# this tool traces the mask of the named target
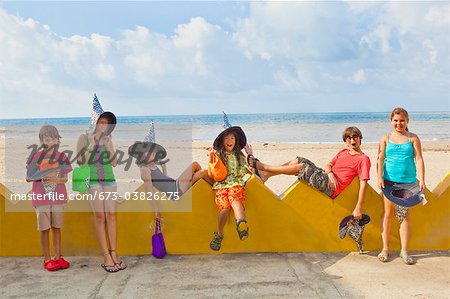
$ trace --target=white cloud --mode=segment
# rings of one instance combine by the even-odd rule
[[[352,82],[356,84],[358,84],[362,83],[366,81],[366,77],[365,72],[364,70],[360,69],[352,76]]]
[[[350,17],[350,12],[343,3],[335,3],[331,5],[324,2],[284,2],[271,1],[267,2],[251,2],[251,16],[238,21],[236,25],[236,38],[245,52],[265,59],[279,57],[292,60],[313,60],[326,61],[351,58],[356,55],[354,49],[355,43],[353,38],[355,33],[352,28],[352,21]]]
[[[429,51],[429,62],[432,64],[436,64],[437,60],[437,52],[434,46],[432,41],[430,40],[425,40],[423,43],[423,47]]]
[[[91,35],[91,39],[93,46],[99,53],[102,57],[106,57],[110,51],[113,44],[113,40],[109,37],[108,36],[104,36],[94,33]]]
[[[115,75],[115,71],[113,66],[109,64],[97,64],[94,69],[97,75],[101,80],[105,80],[106,81],[114,79]]]
[[[88,103],[94,91],[107,98],[113,108],[119,109],[126,114],[216,112],[216,106],[229,101],[236,111],[249,112],[260,106],[269,112],[280,108],[280,103],[290,103],[295,98],[299,106],[290,106],[289,112],[314,106],[304,105],[312,98],[324,103],[330,109],[342,107],[336,99],[359,100],[362,93],[379,98],[388,98],[390,93],[421,94],[438,95],[440,103],[448,101],[448,91],[450,62],[448,29],[450,5],[446,3],[408,2],[270,2],[251,2],[248,16],[238,19],[231,16],[227,19],[233,29],[229,32],[199,16],[177,25],[171,35],[161,34],[143,26],[122,29],[120,37],[114,38],[93,32],[89,35],[60,36],[53,32],[51,27],[32,19],[23,19],[0,9],[0,90],[2,105],[0,117],[40,116],[49,116],[48,109],[36,107],[28,111],[21,108],[38,99],[44,103],[72,103],[70,110],[58,112],[67,115],[88,115]],[[387,100],[376,100],[389,108],[392,103]],[[126,97],[129,104],[124,106],[121,102]],[[177,112],[166,107],[181,107]],[[205,102],[211,105],[198,107]]]
[[[380,25],[374,30],[366,35],[362,36],[360,42],[361,46],[366,46],[370,49],[375,51],[380,50],[384,54],[388,54],[391,50],[390,40],[391,38],[391,28],[385,25]]]
[[[430,8],[425,16],[425,20],[435,25],[444,27],[450,25],[450,4],[446,4],[442,5],[433,7]]]

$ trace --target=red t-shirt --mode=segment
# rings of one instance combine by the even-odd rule
[[[337,181],[337,187],[332,196],[333,199],[340,194],[353,180],[357,175],[360,180],[370,180],[370,171],[371,163],[369,157],[363,153],[358,153],[354,155],[350,155],[349,149],[344,149],[339,152],[336,155],[331,161],[332,166],[331,170],[335,176]]]
[[[47,205],[54,204],[63,204],[67,202],[67,192],[65,184],[61,183],[57,184],[55,190],[55,200],[52,200],[48,197],[42,196],[46,193],[43,185],[41,181],[33,181],[32,188],[33,198],[32,202],[33,206]],[[61,152],[56,152],[56,154],[51,154],[50,156],[62,164],[70,165],[66,168],[60,171],[59,178],[68,173],[72,170],[71,164],[69,160],[65,154]],[[38,151],[32,158],[30,162],[39,159],[42,155],[46,155],[44,151]],[[39,200],[37,194],[41,195]],[[25,166],[28,167],[29,163]]]

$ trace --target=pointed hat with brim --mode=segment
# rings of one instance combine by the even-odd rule
[[[153,152],[156,154],[155,161],[158,161],[163,159],[167,156],[167,152],[164,147],[160,145],[155,142],[155,130],[153,120],[150,124],[150,127],[142,142],[141,141],[137,141],[132,145],[128,148],[129,155],[138,159],[144,159],[144,156],[146,153]]]
[[[246,135],[245,134],[241,127],[237,126],[232,126],[225,112],[223,112],[224,116],[223,130],[215,139],[213,144],[213,148],[216,150],[220,149],[221,144],[223,144],[223,138],[230,133],[234,133],[236,135],[239,147],[243,149],[247,143]]]
[[[102,107],[96,94],[94,92],[94,96],[92,104],[91,119],[91,123],[89,129],[90,132],[94,132],[98,119],[103,117],[107,118],[111,121],[110,122],[108,130],[109,134],[106,135],[108,135],[113,131],[117,122],[116,116],[111,112],[107,111],[105,112]]]

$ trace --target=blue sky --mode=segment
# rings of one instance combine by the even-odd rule
[[[230,113],[287,112],[391,111],[394,106],[402,106],[411,111],[448,111],[450,107],[450,55],[449,50],[450,6],[447,2],[176,2],[0,2],[0,118],[88,116],[92,94],[96,91],[104,108],[123,115],[198,114],[218,113],[224,109]]]
[[[93,32],[120,39],[120,31],[127,28],[132,28],[138,25],[147,27],[156,32],[172,35],[177,24],[188,23],[191,17],[201,16],[207,21],[218,25],[227,30],[231,29],[227,21],[227,17],[245,17],[248,13],[248,2],[217,2],[199,1],[195,2],[179,1],[151,2],[141,1],[134,2],[124,1],[107,1],[47,2],[29,2],[4,2],[0,5],[11,14],[16,14],[24,18],[32,18],[50,26],[55,33],[64,36],[79,35],[90,36]]]

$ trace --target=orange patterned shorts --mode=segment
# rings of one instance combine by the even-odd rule
[[[233,202],[237,200],[241,202],[244,208],[245,208],[245,188],[242,186],[234,186],[230,188],[225,188],[216,190],[215,193],[215,202],[219,210],[227,209],[231,209],[231,206]]]

